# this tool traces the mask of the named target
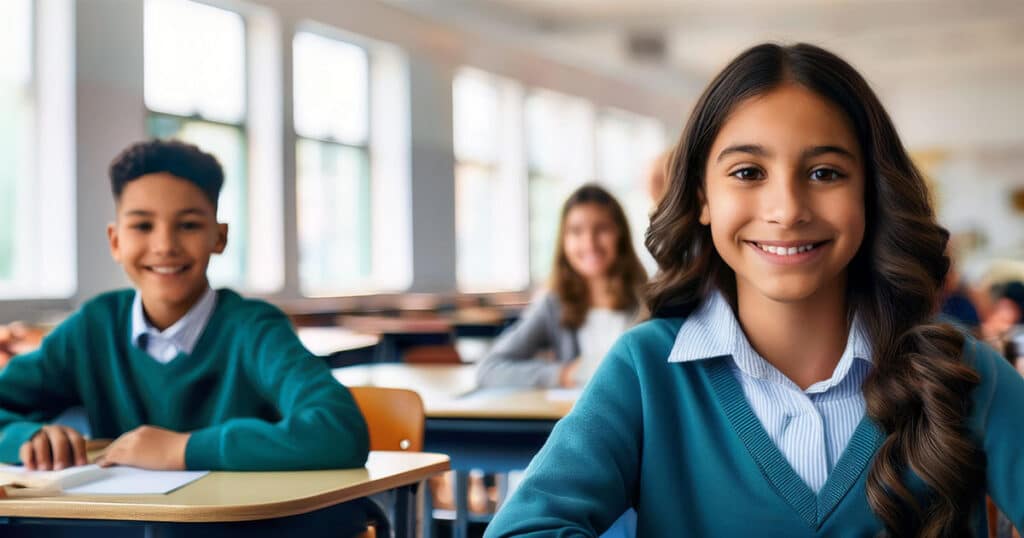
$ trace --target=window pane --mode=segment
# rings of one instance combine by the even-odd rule
[[[28,227],[31,217],[28,212],[34,208],[35,204],[26,203],[30,195],[27,188],[31,186],[33,174],[31,169],[32,141],[30,124],[32,109],[26,90],[8,83],[0,83],[0,281],[10,281],[16,277],[16,263],[19,259],[24,262],[26,253],[19,246],[20,240],[29,232]]]
[[[521,88],[514,82],[473,70],[461,70],[453,82],[454,134],[456,159],[456,253],[457,283],[460,290],[470,292],[483,292],[524,289],[529,283],[529,260],[527,211],[526,172],[523,145],[523,98]]]
[[[458,164],[456,168],[456,220],[458,228],[457,247],[457,273],[460,286],[464,289],[475,289],[486,288],[501,278],[501,274],[495,274],[493,261],[497,249],[501,248],[501,242],[495,240],[499,235],[496,229],[496,222],[491,210],[496,201],[493,197],[497,190],[493,170],[473,164]]]
[[[561,205],[574,188],[585,182],[595,180],[594,173],[594,108],[587,100],[540,89],[531,93],[525,104],[526,142],[530,171],[530,265],[532,278],[535,283],[545,281],[550,271],[559,221]]]
[[[151,110],[183,116],[198,115],[206,119],[231,123],[242,123],[245,115],[245,35],[243,18],[236,13],[188,0],[146,0],[144,15],[144,90],[146,107]]]
[[[32,72],[31,52],[32,28],[32,5],[30,0],[4,0],[0,5],[0,53],[0,84],[16,87],[25,87],[31,82]]]
[[[470,160],[483,163],[489,163],[497,160],[501,141],[499,134],[500,122],[500,102],[498,85],[488,74],[473,70],[463,70],[458,73],[453,81],[454,149],[457,160]]]
[[[646,177],[651,164],[665,148],[665,134],[663,125],[656,119],[618,111],[610,111],[601,118],[598,128],[598,159],[599,175],[622,204],[628,218],[635,246],[642,259],[646,259],[646,249],[643,244],[643,237],[649,224],[649,213],[653,202],[647,198]]]
[[[150,135],[160,138],[176,138],[196,145],[204,151],[213,154],[224,168],[225,178],[218,205],[218,221],[229,224],[228,244],[224,253],[211,259],[208,275],[212,286],[227,286],[245,289],[247,281],[247,252],[250,239],[248,229],[249,212],[247,203],[246,142],[242,128],[159,115],[150,115],[148,129]]]
[[[16,263],[27,261],[27,254],[19,244],[29,231],[30,213],[35,204],[30,204],[28,188],[32,185],[34,173],[31,167],[32,141],[31,55],[32,25],[31,3],[27,0],[17,0],[0,3],[0,26],[3,30],[0,34],[0,290],[12,284],[19,272]]]
[[[305,296],[321,296],[355,291],[365,287],[372,275],[370,193],[367,153],[364,149],[310,140],[299,140],[296,153],[297,169],[299,252],[300,260],[299,265],[301,288]]]
[[[366,145],[368,136],[368,61],[366,51],[358,46],[305,32],[296,33],[293,46],[294,62],[293,76],[294,89],[295,129],[300,136],[333,140],[350,145]]]

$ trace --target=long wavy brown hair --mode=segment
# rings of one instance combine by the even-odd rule
[[[585,184],[571,194],[562,207],[553,266],[550,278],[550,288],[558,297],[562,305],[561,324],[569,329],[578,329],[583,323],[590,306],[590,298],[586,280],[570,265],[564,249],[565,225],[568,214],[575,207],[586,204],[597,205],[609,213],[619,233],[615,260],[610,269],[609,279],[610,291],[614,298],[613,308],[617,310],[632,310],[639,306],[643,287],[648,277],[634,249],[627,219],[619,202],[605,189],[595,184]]]
[[[862,386],[868,414],[887,434],[869,470],[866,487],[868,502],[891,536],[953,537],[969,535],[968,515],[983,486],[984,455],[969,438],[964,425],[969,409],[969,390],[980,382],[976,372],[961,361],[964,337],[950,326],[931,322],[949,262],[944,252],[949,233],[936,223],[923,177],[910,160],[887,113],[864,79],[847,62],[820,48],[805,43],[786,47],[765,43],[741,53],[711,83],[700,98],[670,159],[668,191],[653,215],[645,244],[659,264],[659,271],[647,288],[646,301],[654,318],[687,315],[716,287],[735,299],[735,274],[714,250],[709,229],[699,223],[706,163],[712,144],[731,111],[744,100],[770,91],[784,83],[798,83],[840,107],[850,119],[864,156],[866,228],[863,243],[848,267],[848,309],[862,318],[874,352],[874,368]],[[930,490],[924,498],[916,497],[907,486],[908,470],[919,476]]]

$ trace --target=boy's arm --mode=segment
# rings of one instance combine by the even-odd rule
[[[79,315],[75,314],[45,338],[38,349],[15,357],[0,371],[0,462],[21,463],[19,451],[24,443],[28,441],[48,422],[64,410],[78,404],[75,375],[67,366],[71,361],[72,348],[69,344],[73,326],[79,323]]]
[[[190,469],[229,470],[291,470],[362,467],[369,452],[368,430],[360,410],[348,390],[334,379],[325,363],[302,346],[286,318],[280,311],[268,306],[248,326],[247,334],[255,336],[246,346],[249,377],[268,400],[276,405],[282,419],[274,423],[254,418],[238,418],[192,432],[185,450],[185,466]]]
[[[638,481],[642,424],[640,387],[627,336],[616,343],[570,413],[558,423],[542,449],[529,465],[524,479],[487,528],[485,536],[491,538],[514,536],[599,536],[630,506]]]

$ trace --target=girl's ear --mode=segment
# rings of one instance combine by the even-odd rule
[[[701,211],[699,217],[699,222],[704,226],[710,225],[710,213],[707,201],[705,197],[701,194]]]

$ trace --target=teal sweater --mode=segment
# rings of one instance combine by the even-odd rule
[[[357,467],[364,465],[368,452],[368,431],[361,414],[348,390],[334,380],[325,364],[303,347],[281,311],[262,301],[244,299],[231,290],[219,290],[216,307],[191,354],[182,354],[167,364],[157,362],[130,342],[132,289],[103,294],[90,301],[47,336],[38,350],[14,358],[0,373],[0,461],[17,462],[19,447],[46,423],[71,406],[84,405],[95,438],[114,438],[143,424],[191,433],[185,453],[186,468],[217,470],[288,470]]]
[[[689,363],[666,362],[682,320],[657,319],[643,324],[626,333],[615,345],[571,413],[557,425],[547,443],[527,470],[525,479],[487,529],[486,536],[573,537],[599,535],[630,506],[638,511],[637,537],[697,536],[702,537],[773,536],[790,538],[828,536],[854,537],[873,536],[884,528],[868,506],[865,490],[866,473],[884,436],[870,419],[863,420],[818,495],[805,485],[767,435],[745,398],[724,357]],[[969,339],[964,357],[978,370],[983,382],[973,392],[973,410],[967,426],[987,456],[987,492],[1020,529],[1024,522],[1024,379],[1004,360],[988,348]],[[983,495],[974,503],[970,520],[976,536],[986,536]],[[910,476],[916,494],[923,494],[923,482]]]

